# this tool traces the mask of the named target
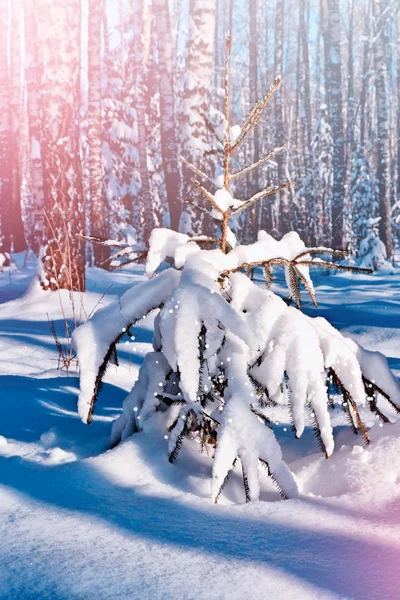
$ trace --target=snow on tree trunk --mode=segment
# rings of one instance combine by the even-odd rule
[[[170,214],[170,225],[172,229],[178,230],[181,211],[180,190],[180,175],[177,151],[175,108],[175,97],[173,83],[173,39],[170,21],[168,0],[153,0],[153,6],[157,32],[158,64],[160,80],[161,141],[161,148],[167,197]]]
[[[28,156],[28,167],[30,179],[30,189],[32,196],[33,230],[29,232],[31,249],[38,255],[42,244],[45,226],[44,213],[43,176],[41,154],[41,142],[40,121],[38,101],[38,54],[37,23],[34,5],[31,0],[24,0],[25,64],[25,80],[26,84],[30,150]]]
[[[8,22],[9,18],[8,13],[9,4],[8,0],[0,0],[0,253],[9,252],[10,248],[10,238],[11,228],[10,217],[12,213],[11,202],[12,179],[11,174],[11,142],[10,119],[10,102],[9,95],[10,87],[8,61]]]
[[[398,206],[400,209],[400,6],[399,4],[397,15],[397,198]]]
[[[102,128],[102,80],[101,57],[101,38],[102,6],[100,0],[89,0],[88,29],[88,131],[89,165],[90,211],[90,232],[92,236],[105,239],[109,237],[109,229],[107,221],[107,206],[103,186]],[[93,249],[95,265],[100,265],[109,258],[109,247],[99,244],[95,244]]]
[[[300,9],[301,25],[300,23],[301,46],[301,53],[302,61],[304,81],[304,89],[300,112],[301,117],[302,137],[304,160],[305,173],[304,192],[308,216],[310,245],[320,245],[323,241],[322,223],[323,211],[321,197],[314,188],[314,156],[312,152],[312,117],[311,94],[311,82],[309,48],[309,16],[305,14],[309,7],[307,1],[307,7],[305,0],[301,0]]]
[[[40,60],[42,73],[40,88],[40,105],[42,140],[42,154],[44,178],[44,193],[46,217],[46,244],[41,277],[43,286],[54,290],[61,288],[84,290],[84,278],[85,258],[81,241],[78,236],[84,233],[84,217],[79,135],[80,83],[80,0],[70,0],[67,4],[62,0],[37,0],[37,10]]]
[[[374,59],[375,67],[375,82],[377,117],[377,176],[379,191],[379,203],[381,220],[379,224],[380,236],[386,247],[387,255],[390,259],[393,254],[390,213],[391,209],[390,186],[390,120],[388,102],[387,59],[386,52],[389,42],[387,31],[390,3],[386,0],[375,0],[373,4],[375,20]]]
[[[332,129],[333,147],[333,176],[332,199],[332,246],[339,249],[344,247],[344,213],[345,191],[345,164],[344,141],[343,109],[342,94],[342,73],[340,41],[341,23],[340,4],[339,0],[327,0],[329,26],[324,32],[324,40],[329,58],[328,71],[325,76],[329,81],[328,88],[330,120]]]
[[[207,113],[210,103],[213,66],[213,56],[216,10],[215,0],[192,0],[191,5],[189,28],[186,49],[183,96],[180,109],[183,124],[180,136],[181,149],[184,158],[196,166],[200,166],[205,154],[210,150],[209,135],[200,111]],[[183,211],[181,216],[180,231],[193,234],[206,233],[203,224],[203,215],[188,205],[183,205]],[[193,198],[193,173],[184,165],[182,177],[181,197],[183,201]],[[207,175],[214,176],[209,168]]]
[[[150,99],[147,86],[149,73],[151,35],[151,16],[147,0],[138,0],[134,6],[133,21],[134,31],[133,35],[134,55],[134,77],[135,101],[137,120],[137,126],[139,161],[140,185],[139,203],[143,216],[143,240],[147,244],[151,231],[155,225],[153,204],[150,186],[150,178],[148,166],[148,148],[149,132],[145,116],[149,114],[149,105]]]
[[[278,0],[276,7],[275,34],[275,54],[274,58],[275,66],[275,76],[281,76],[283,68],[284,19],[285,9],[285,0]],[[283,113],[283,91],[281,88],[275,96],[275,143],[276,147],[282,146],[286,138]],[[284,234],[292,229],[291,220],[290,197],[287,189],[284,189],[279,192],[280,230],[280,234]],[[282,152],[277,155],[276,160],[278,166],[277,173],[279,182],[284,181],[287,177],[287,156],[286,152]]]
[[[2,241],[0,245],[5,252],[15,251],[20,252],[26,248],[24,230],[21,213],[21,162],[20,150],[21,94],[21,38],[22,10],[21,1],[17,0],[9,4],[7,0],[0,0],[0,18],[2,33],[0,60],[0,84],[1,88],[0,107],[1,116],[0,121],[0,154],[1,199],[1,231]],[[8,31],[10,31],[10,47],[8,47]]]

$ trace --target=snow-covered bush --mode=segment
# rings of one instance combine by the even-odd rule
[[[289,287],[293,294],[301,279],[312,292],[312,284],[308,270],[311,256],[296,233],[288,233],[278,242],[261,230],[255,244],[236,247],[225,254],[220,249],[204,250],[187,236],[162,228],[152,232],[145,271],[150,279],[133,287],[117,302],[99,311],[73,334],[81,367],[81,390],[78,409],[82,420],[90,422],[94,404],[104,372],[118,341],[138,320],[152,311],[156,311],[152,352],[146,355],[136,383],[124,403],[122,415],[113,424],[111,444],[115,445],[138,431],[145,431],[155,419],[168,439],[168,450],[171,462],[175,459],[185,436],[198,436],[203,445],[215,445],[212,496],[216,500],[237,458],[241,460],[248,499],[256,499],[259,493],[258,463],[266,466],[285,496],[296,496],[296,484],[282,457],[279,445],[272,431],[266,424],[265,407],[271,403],[289,402],[296,437],[302,436],[309,413],[327,458],[333,452],[334,444],[329,411],[328,379],[342,390],[347,411],[354,431],[367,435],[357,407],[369,401],[371,409],[386,420],[386,408],[400,408],[400,390],[382,355],[364,350],[353,341],[343,336],[324,319],[307,317],[299,310],[288,305],[270,290],[261,288],[240,271],[260,262],[269,273],[273,264],[284,263]],[[154,274],[167,257],[174,261],[173,266]]]
[[[145,272],[149,279],[136,285],[113,304],[100,310],[73,333],[81,370],[78,410],[82,421],[90,423],[95,403],[107,365],[115,355],[117,342],[145,315],[154,313],[153,351],[146,354],[134,387],[124,402],[122,413],[112,426],[111,445],[115,445],[137,432],[156,429],[166,440],[170,462],[175,461],[185,437],[198,438],[200,448],[213,454],[212,499],[216,502],[236,462],[240,459],[247,501],[259,498],[260,467],[264,467],[286,497],[295,497],[298,492],[294,477],[282,458],[281,447],[268,423],[267,408],[274,403],[289,404],[295,436],[300,437],[309,422],[314,428],[327,458],[333,453],[334,441],[329,406],[329,386],[343,394],[343,409],[347,412],[353,431],[369,438],[357,407],[368,402],[371,410],[384,420],[400,407],[400,388],[381,354],[367,351],[335,330],[325,319],[307,317],[299,309],[289,305],[269,289],[264,289],[249,278],[248,273],[262,267],[268,287],[274,267],[283,266],[290,295],[299,308],[301,285],[316,302],[309,266],[348,268],[318,258],[334,251],[324,248],[308,249],[295,231],[288,233],[279,241],[260,230],[256,243],[238,246],[228,223],[242,211],[275,191],[267,188],[246,201],[233,198],[229,190],[229,181],[238,175],[229,173],[229,157],[257,123],[278,84],[278,79],[263,100],[257,103],[233,140],[230,135],[229,106],[226,102],[223,177],[215,181],[219,188],[213,195],[197,181],[196,186],[209,203],[210,213],[219,228],[218,238],[194,237],[164,229],[156,229],[151,233],[147,254],[141,249],[124,249],[122,259],[146,259]],[[240,173],[246,174],[259,165],[259,161]]]
[[[385,245],[379,237],[378,224],[381,218],[377,217],[378,218],[368,218],[365,223],[365,237],[361,240],[359,250],[359,255],[358,266],[369,269],[375,271],[381,269],[386,264],[387,254]]]

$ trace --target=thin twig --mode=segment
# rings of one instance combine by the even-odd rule
[[[217,187],[213,179],[194,165],[188,161],[182,156],[179,156],[180,160],[191,170],[196,174],[206,179],[212,183],[215,187]]]
[[[215,201],[212,195],[196,180],[194,183],[195,187],[197,187],[208,201],[212,204],[213,208],[222,214],[223,212],[222,210]]]
[[[259,200],[263,198],[274,194],[282,190],[290,187],[294,185],[294,182],[289,182],[271,190],[270,188],[265,188],[267,189],[261,191],[256,194],[243,204],[235,210],[231,212],[229,216],[231,217],[235,216],[252,205]]]
[[[244,175],[250,172],[256,168],[260,166],[272,158],[277,154],[287,148],[283,145],[282,147],[275,149],[263,158],[259,160],[255,163],[229,176],[229,180],[231,181],[236,178],[240,176]]]

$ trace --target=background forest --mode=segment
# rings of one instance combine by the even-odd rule
[[[0,0],[0,251],[5,266],[10,252],[32,251],[43,256],[45,288],[57,279],[61,287],[84,288],[84,264],[102,265],[109,255],[107,247],[83,243],[80,234],[145,245],[153,226],[166,225],[186,233],[206,233],[211,226],[205,213],[192,205],[203,201],[192,184],[193,172],[187,162],[200,168],[215,183],[221,144],[209,130],[222,125],[225,42],[227,31],[232,33],[231,122],[241,124],[253,104],[266,93],[279,74],[283,80],[261,124],[253,130],[232,161],[237,171],[276,150],[275,154],[245,177],[234,179],[234,196],[245,201],[261,188],[293,181],[295,185],[259,202],[253,210],[243,212],[235,231],[241,241],[252,241],[261,227],[277,238],[295,228],[307,244],[349,249],[355,259],[369,219],[379,218],[379,235],[390,259],[394,256],[400,230],[400,4],[394,0]]]

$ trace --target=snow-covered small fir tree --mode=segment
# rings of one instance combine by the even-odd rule
[[[375,271],[383,268],[386,263],[387,255],[385,244],[380,240],[378,225],[381,218],[377,217],[375,218],[368,218],[365,222],[365,237],[361,240],[359,248],[359,257],[358,262],[359,266]]]
[[[243,210],[276,191],[266,188],[246,201],[235,199],[230,192],[230,181],[239,175],[230,171],[230,157],[258,123],[279,81],[275,81],[268,94],[255,105],[241,127],[231,127],[229,105],[229,63],[230,43],[228,39],[227,53],[223,176],[218,190],[213,194],[196,181],[196,187],[209,204],[209,211],[219,227],[218,238],[191,237],[166,229],[154,229],[150,237],[145,270],[149,280],[136,285],[116,302],[102,309],[73,333],[81,370],[78,410],[82,421],[90,423],[95,403],[107,365],[115,355],[117,342],[145,315],[155,312],[153,350],[146,355],[134,387],[124,402],[122,413],[112,426],[111,445],[115,445],[137,432],[158,431],[172,462],[176,460],[185,437],[197,437],[200,448],[213,453],[212,498],[216,503],[231,471],[240,459],[247,501],[258,499],[260,490],[259,477],[263,469],[272,477],[285,497],[296,497],[298,492],[295,478],[283,460],[280,446],[268,422],[267,409],[273,403],[289,404],[296,438],[300,437],[310,419],[327,458],[333,453],[334,443],[329,407],[329,385],[343,394],[343,406],[355,433],[360,433],[368,442],[368,434],[357,407],[368,402],[372,411],[383,420],[388,420],[387,413],[400,410],[400,388],[381,353],[367,351],[332,327],[325,319],[307,317],[297,308],[290,306],[274,293],[257,285],[247,276],[254,268],[262,268],[268,285],[275,266],[283,265],[290,294],[299,308],[302,285],[316,302],[309,270],[311,266],[347,267],[327,262],[317,257],[333,251],[326,248],[307,249],[296,232],[289,232],[279,242],[263,231],[259,231],[257,241],[248,245],[238,245],[228,223]],[[128,259],[143,258],[145,252],[133,249]],[[263,161],[259,162],[240,171],[245,176]],[[167,258],[172,265],[161,270]]]

